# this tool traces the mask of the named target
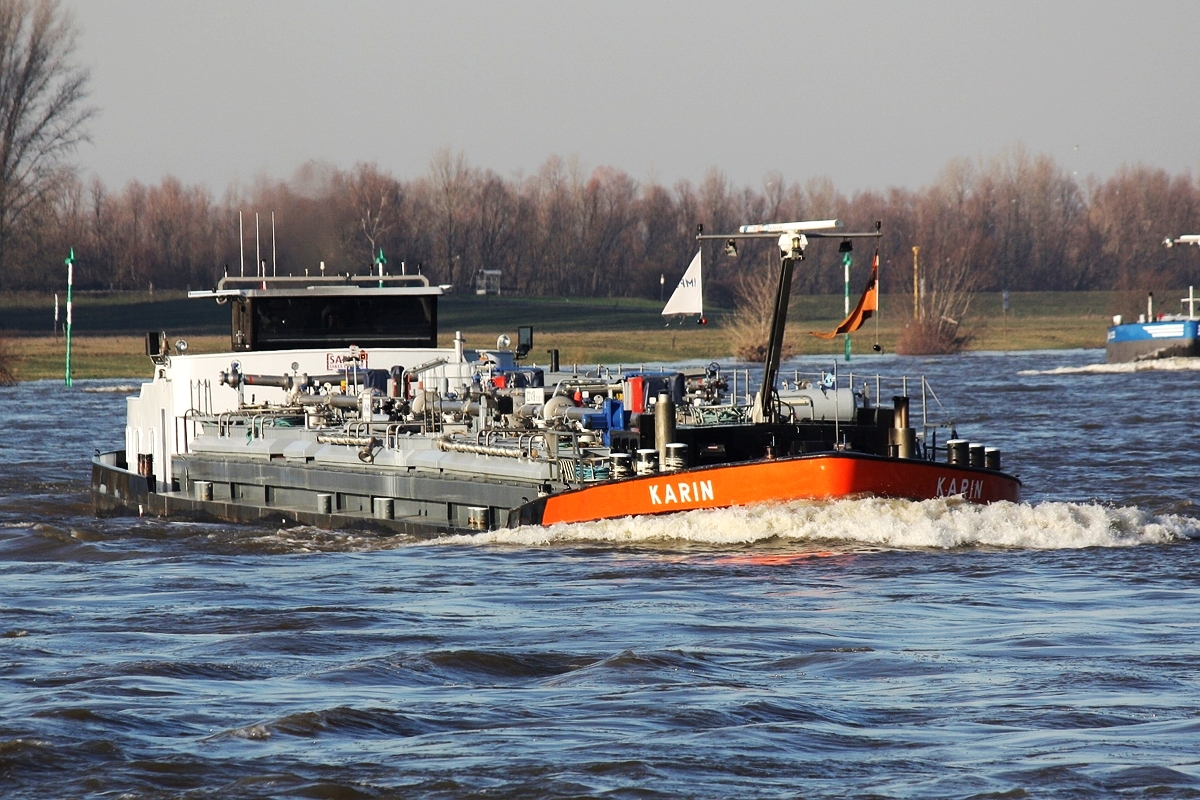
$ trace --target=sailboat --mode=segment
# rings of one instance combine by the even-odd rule
[[[698,315],[698,324],[707,324],[703,309],[702,282],[702,252],[699,249],[661,313],[666,317]]]

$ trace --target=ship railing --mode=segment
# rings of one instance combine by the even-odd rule
[[[606,480],[611,476],[607,455],[610,450],[595,442],[596,432],[588,430],[564,429],[545,430],[546,461],[557,465],[559,470],[558,479],[569,485]]]
[[[176,453],[190,453],[189,437],[194,440],[202,429],[202,423],[201,412],[189,408],[183,415],[175,417],[176,423]],[[211,419],[211,415],[206,414],[202,416]],[[182,429],[182,436],[179,434]]]
[[[197,379],[189,381],[189,411],[194,411],[198,413],[208,415],[212,413],[212,382],[208,379]]]
[[[661,372],[675,372],[682,371],[673,366],[639,364],[618,364],[614,369],[604,365],[597,365],[594,371],[588,369],[580,370],[579,365],[572,365],[571,374],[561,379],[550,396],[557,392],[560,386],[584,381],[603,382],[610,395],[619,389],[622,378],[626,371],[641,373],[648,371]],[[749,406],[753,404],[751,373],[751,369],[717,369],[717,377],[728,375],[730,379],[729,391],[720,394],[726,400],[721,404],[732,407]]]
[[[836,366],[833,371],[804,372],[798,369],[793,370],[792,385],[799,388],[806,384],[815,388],[828,381],[825,385],[829,388],[835,388],[845,382],[853,389],[856,383],[861,383],[861,394],[868,403],[873,399],[877,403],[883,396],[885,388],[899,387],[898,395],[909,397],[910,383],[917,383],[921,394],[923,424],[928,424],[928,399],[932,398],[939,411],[944,412],[944,407],[924,375],[913,377],[906,375],[887,375],[882,373],[866,374],[850,372],[838,373]],[[787,381],[783,380],[783,388],[787,389]],[[869,391],[873,382],[874,392]]]
[[[443,434],[439,440],[439,448],[482,454],[526,458],[533,460],[550,460],[544,431],[519,428],[488,428],[476,432],[473,442],[462,441],[465,437],[448,433]],[[402,449],[401,441],[411,439],[413,428],[412,423],[386,423],[359,421],[347,422],[340,434],[321,434],[317,437],[319,442],[355,446],[363,446],[372,441],[384,449],[393,451]],[[451,447],[441,447],[441,443],[450,443]]]
[[[882,373],[857,374],[852,371],[840,374],[835,363],[832,371],[805,372],[795,368],[792,373],[792,385],[796,388],[824,386],[833,390],[846,383],[867,408],[878,408],[886,392],[913,399],[910,390],[919,391],[920,413],[919,425],[913,423],[910,427],[919,428],[917,436],[925,460],[935,460],[939,449],[937,443],[937,428],[942,427],[953,427],[953,422],[949,419],[945,408],[931,385],[925,376],[889,375]],[[787,381],[783,380],[781,388],[787,390]],[[936,415],[941,421],[932,419]],[[860,388],[855,391],[856,383]]]
[[[218,414],[216,420],[217,420],[218,436],[222,437],[226,437],[230,436],[233,428],[235,418],[241,419],[245,416],[236,411],[226,411]]]
[[[406,439],[410,437],[412,428],[411,424],[403,423],[389,423],[384,430],[384,434],[383,447],[388,450],[395,450],[400,449],[399,444],[402,435]]]
[[[576,389],[581,390],[585,389],[591,392],[598,390],[604,392],[607,397],[612,398],[616,392],[621,391],[621,382],[612,382],[612,376],[592,376],[585,374],[576,374],[560,379],[548,396],[570,396]]]
[[[176,417],[177,420],[185,420],[197,428],[207,423],[215,422],[218,437],[232,437],[236,432],[239,436],[244,432],[250,438],[263,438],[265,427],[290,427],[291,423],[286,421],[287,417],[297,416],[301,413],[294,409],[284,409],[274,412],[249,414],[239,411],[224,411],[215,415],[202,413],[190,408],[182,417]]]
[[[254,414],[250,420],[250,429],[249,434],[250,438],[263,438],[265,428],[269,422],[270,427],[276,427],[280,415],[276,414]]]
[[[493,429],[477,433],[473,442],[464,437],[457,437],[452,434],[444,434],[436,439],[437,447],[441,450],[499,457],[546,461],[552,460],[547,449],[547,440],[543,431],[511,430],[498,431]],[[480,436],[484,433],[490,433],[490,436]]]
[[[791,383],[798,386],[807,379],[813,387],[820,386],[820,381],[832,377],[835,386],[848,385],[853,389],[857,381],[862,383],[860,393],[866,400],[882,398],[885,387],[898,386],[900,395],[909,396],[910,383],[918,384],[921,395],[922,427],[933,427],[929,419],[935,408],[944,416],[945,410],[925,376],[889,375],[878,373],[839,372],[835,364],[831,372],[793,370]],[[619,380],[626,370],[646,371],[646,365],[620,365],[614,369],[598,364],[595,370],[580,371],[577,364],[573,366],[573,373],[560,379],[548,396],[567,393],[571,387],[603,389],[610,392],[619,390]],[[729,389],[724,395],[726,399],[720,405],[740,409],[753,406],[761,382],[751,378],[752,369],[719,369],[718,376],[729,378]],[[874,393],[870,393],[869,386],[873,383]],[[670,369],[664,366],[657,369],[664,371]],[[785,378],[781,382],[785,387],[788,382]]]
[[[690,424],[707,426],[716,425],[741,424],[748,421],[751,407],[747,405],[741,405],[730,403],[723,404],[692,406],[681,406],[678,411],[679,416],[684,424]]]
[[[593,454],[587,451],[600,447],[594,443],[598,435],[596,431],[585,429],[581,430],[570,428],[555,428],[545,430],[549,458],[556,460],[565,457],[577,460],[589,457]]]
[[[360,420],[347,422],[344,427],[345,435],[363,444],[372,438],[376,438],[382,448],[388,450],[399,450],[399,442],[402,436],[409,436],[413,426],[408,423],[384,422],[369,422]]]
[[[369,438],[371,434],[371,423],[363,421],[349,421],[344,424],[343,428],[347,436],[354,437]]]
[[[537,458],[535,444],[540,442],[542,451],[546,453],[546,437],[545,432],[540,430],[493,428],[489,428],[476,432],[476,441],[487,446],[495,445],[499,441],[517,439],[517,448],[525,452],[528,458]]]
[[[225,276],[218,282],[217,290],[250,289],[268,288],[272,285],[289,286],[331,286],[361,284],[376,285],[382,286],[386,284],[415,284],[428,287],[430,283],[425,275],[327,275],[320,276]]]
[[[444,434],[437,439],[439,449],[488,455],[519,458],[560,464],[564,461],[584,462],[597,456],[591,450],[607,448],[589,447],[596,435],[594,431],[564,429],[542,430],[490,428],[475,432],[474,441],[467,441],[465,436],[456,436],[450,433]]]

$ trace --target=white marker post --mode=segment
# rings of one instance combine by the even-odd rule
[[[72,302],[73,280],[73,265],[75,258],[72,247],[69,256],[64,262],[68,267],[68,280],[66,300],[66,318],[65,335],[66,345],[65,368],[65,385],[70,388],[73,384],[72,377],[72,365],[71,361],[72,349]]]

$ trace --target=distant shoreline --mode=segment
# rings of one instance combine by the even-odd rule
[[[557,349],[562,365],[665,363],[690,360],[731,361],[729,340],[722,326],[729,312],[713,308],[707,325],[664,325],[659,302],[627,298],[570,298],[446,296],[439,307],[440,344],[448,344],[456,331],[463,331],[469,347],[492,348],[501,333],[515,338],[517,325],[533,324],[536,340],[529,361],[547,363],[549,349]],[[187,338],[192,353],[225,351],[228,347],[228,307],[188,298],[179,292],[150,296],[145,293],[107,293],[79,298],[74,307],[73,376],[77,378],[128,378],[151,373],[144,348],[144,331],[163,330],[171,339]],[[972,336],[967,351],[1011,351],[1102,348],[1114,312],[1133,318],[1145,308],[1144,294],[1128,292],[1011,293],[1009,315],[1003,314],[1001,293],[979,293],[963,326]],[[18,382],[64,376],[63,338],[53,336],[53,296],[18,294],[0,300],[0,338],[6,339]],[[830,295],[794,297],[787,336],[795,355],[842,357],[842,340],[827,341],[806,335],[807,330],[831,329],[839,322],[844,298]],[[853,354],[869,354],[877,340],[884,352],[894,352],[895,342],[908,319],[911,297],[882,295],[880,320],[871,320],[851,337]],[[1174,304],[1161,303],[1161,310],[1175,311]],[[1159,292],[1159,297],[1176,297],[1175,292]]]

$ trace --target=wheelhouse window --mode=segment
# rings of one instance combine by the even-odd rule
[[[350,296],[342,295],[253,297],[240,302],[246,304],[233,314],[233,347],[242,350],[268,350],[358,346],[365,347],[436,347],[436,297],[403,295]]]

